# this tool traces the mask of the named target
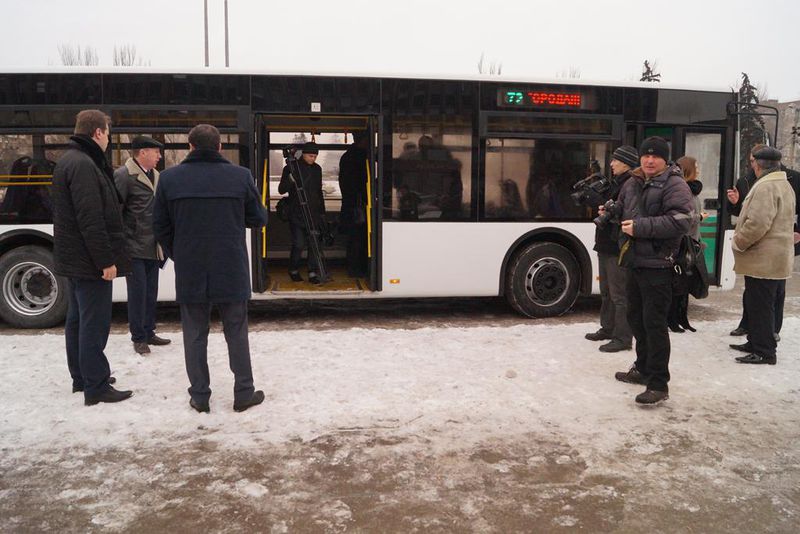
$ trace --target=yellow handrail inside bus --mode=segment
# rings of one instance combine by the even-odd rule
[[[262,203],[266,208],[269,212],[269,206],[267,202],[267,161],[265,158],[263,164],[262,187]],[[266,244],[266,225],[262,229],[262,258],[266,258],[266,253],[267,249]]]
[[[371,199],[371,188],[370,181],[371,183],[370,162],[367,158],[366,165],[366,173],[367,179],[366,183],[367,197],[367,208],[366,212],[367,216],[366,218],[367,226],[367,246],[368,258],[372,258],[371,241],[372,228],[371,219],[371,212],[372,208]]]

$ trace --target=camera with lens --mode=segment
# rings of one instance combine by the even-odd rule
[[[614,178],[608,179],[600,173],[595,173],[574,184],[572,188],[574,192],[570,195],[576,205],[594,208],[604,203],[611,195],[611,191],[615,182]]]
[[[604,228],[609,222],[613,222],[619,224],[619,220],[622,213],[622,206],[612,199],[607,201],[603,205],[603,212],[598,215],[593,221],[599,228]]]
[[[289,159],[298,159],[297,150],[298,152],[298,147],[296,146],[288,146],[284,148],[283,147],[282,153],[284,158]]]

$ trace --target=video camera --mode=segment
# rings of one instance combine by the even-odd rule
[[[298,159],[299,157],[298,155],[299,147],[291,145],[286,147],[282,150],[283,157],[287,159]]]
[[[604,176],[600,173],[594,173],[576,183],[572,187],[573,191],[570,195],[576,205],[594,208],[606,202],[610,196],[610,192],[616,181],[613,177],[609,179]]]

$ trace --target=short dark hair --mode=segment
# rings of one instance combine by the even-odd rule
[[[220,134],[218,129],[212,125],[208,124],[199,124],[190,130],[188,137],[188,142],[197,149],[203,149],[218,150],[221,141]]]
[[[84,135],[93,136],[95,131],[98,129],[104,130],[110,127],[111,123],[111,118],[102,111],[95,109],[81,110],[76,117],[76,122],[74,130],[74,135]]]

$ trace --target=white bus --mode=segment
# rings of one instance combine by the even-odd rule
[[[533,317],[555,316],[568,311],[578,296],[599,292],[592,209],[571,201],[572,186],[595,169],[610,177],[609,158],[620,144],[638,145],[646,136],[661,135],[670,142],[673,159],[686,154],[698,158],[702,171],[704,210],[710,214],[701,227],[712,284],[729,289],[734,283],[729,243],[732,229],[724,192],[735,181],[736,117],[728,112],[737,97],[733,92],[666,87],[660,84],[591,84],[581,81],[508,80],[499,77],[464,79],[203,71],[182,73],[132,69],[110,71],[68,68],[43,72],[6,72],[0,76],[0,318],[16,327],[42,328],[61,322],[66,312],[64,281],[53,274],[49,187],[53,167],[67,145],[79,109],[98,108],[112,116],[112,136],[107,155],[115,168],[125,162],[133,135],[147,134],[166,144],[162,168],[177,164],[188,154],[187,133],[197,123],[210,123],[221,129],[225,157],[250,169],[271,215],[267,228],[250,234],[253,300],[297,298],[335,299],[364,298],[505,296],[518,312]],[[344,267],[345,237],[339,231],[325,253],[334,280],[322,285],[291,281],[288,275],[289,227],[274,214],[285,147],[312,140],[319,144],[327,217],[335,230],[342,199],[337,183],[339,159],[357,131],[370,134],[365,235],[369,271],[362,277],[349,277]],[[159,301],[174,300],[174,275],[169,262],[161,275]],[[127,298],[123,278],[114,285],[115,301]]]

